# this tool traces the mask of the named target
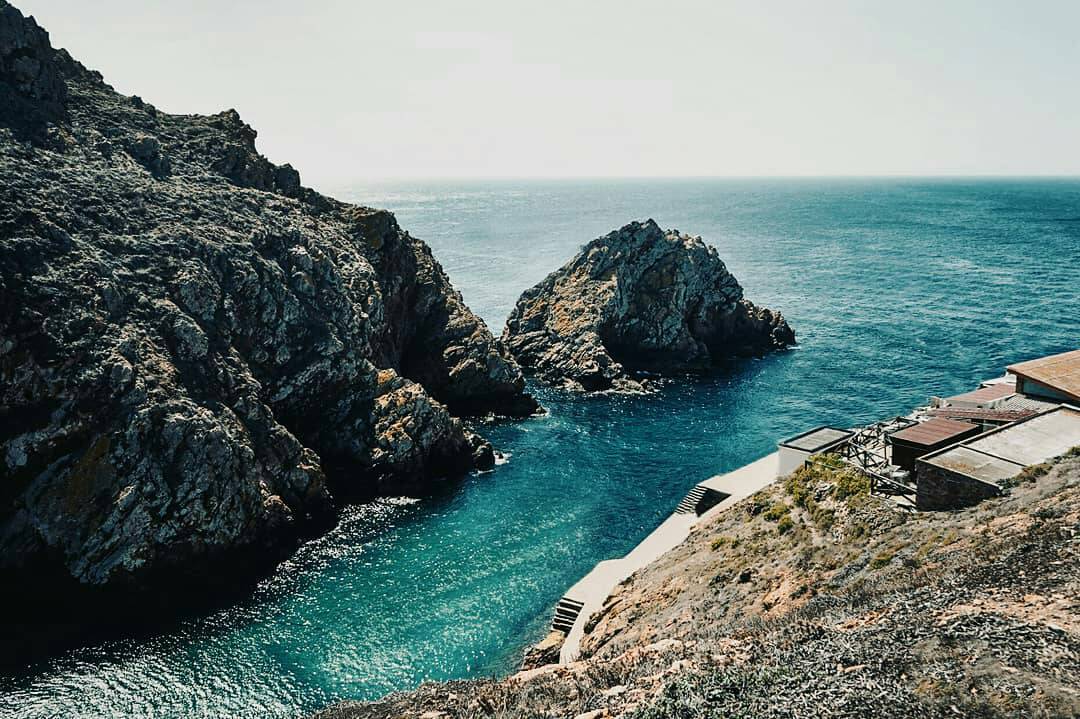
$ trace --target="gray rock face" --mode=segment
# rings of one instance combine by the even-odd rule
[[[481,320],[468,310],[425,244],[401,230],[389,212],[342,204],[303,187],[294,168],[272,164],[255,150],[255,132],[232,110],[211,117],[166,115],[136,97],[122,96],[49,42],[45,31],[0,0],[0,448],[0,571],[33,589],[33,577],[46,573],[85,585],[145,589],[167,576],[208,580],[237,557],[275,558],[301,534],[322,526],[338,500],[422,486],[491,460],[491,448],[453,416],[467,413],[528,414],[536,409],[516,363],[505,356]]]
[[[24,19],[18,10],[4,2],[0,4],[0,75],[5,79],[0,85],[0,122],[21,137],[39,137],[46,122],[65,119],[66,86],[63,80],[56,55],[49,44],[47,33],[34,22],[33,18]]]
[[[640,392],[648,385],[631,374],[638,369],[654,372],[703,370],[724,357],[761,353],[795,344],[794,332],[779,313],[758,307],[743,298],[742,288],[720,259],[715,248],[704,243],[701,238],[663,230],[652,220],[635,222],[590,243],[568,263],[522,295],[509,318],[502,339],[509,352],[526,368],[545,381],[578,390]]]

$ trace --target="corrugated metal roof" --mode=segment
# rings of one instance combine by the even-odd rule
[[[1012,422],[1032,416],[1038,413],[1041,409],[1005,408],[1000,407],[994,408],[969,408],[944,407],[931,409],[927,412],[934,417],[973,420],[981,420],[1001,422]]]
[[[1008,371],[1020,376],[1026,377],[1059,391],[1070,397],[1080,400],[1080,350],[1067,352],[1024,362],[1008,367]]]
[[[975,403],[981,403],[1003,398],[1015,393],[1015,386],[1002,383],[983,387],[973,391],[950,397],[944,399],[947,402],[956,402],[961,401]]]
[[[932,446],[970,432],[978,427],[970,423],[936,417],[925,422],[920,423],[894,433],[890,435],[892,439],[925,446]]]
[[[922,457],[918,461],[952,470],[977,479],[995,482],[1016,474],[1020,468],[1051,459],[1080,444],[1080,410],[1062,405],[1054,409],[1003,427],[959,444]]]

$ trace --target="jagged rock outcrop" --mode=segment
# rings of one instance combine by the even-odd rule
[[[719,257],[715,248],[694,237],[672,230],[665,232],[652,220],[633,223],[589,243],[572,260],[521,296],[508,320],[502,338],[508,350],[522,366],[545,381],[580,390],[642,391],[648,386],[632,373],[641,370],[653,372],[702,370],[724,357],[761,353],[795,344],[795,334],[779,312],[758,307],[743,298],[742,288]]]
[[[536,410],[518,367],[464,303],[425,244],[400,229],[391,213],[337,202],[302,186],[296,169],[272,164],[255,150],[255,132],[232,110],[210,117],[167,115],[136,97],[122,96],[64,52],[52,49],[46,31],[0,0],[0,572],[32,595],[38,576],[81,585],[143,589],[161,584],[192,586],[225,576],[219,569],[275,560],[302,533],[322,525],[338,500],[409,488],[492,461],[491,447],[467,430],[455,414],[492,413],[522,416]]]
[[[0,77],[5,78],[0,84],[0,123],[21,137],[40,137],[46,123],[66,120],[66,85],[62,77],[56,52],[50,46],[47,33],[30,18],[24,19],[19,11],[6,3],[0,4]]]

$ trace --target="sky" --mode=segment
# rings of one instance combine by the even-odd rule
[[[1080,2],[877,1],[757,2],[495,0],[442,2],[314,0],[12,0],[49,30],[55,47],[64,47],[122,93],[139,95],[167,113],[212,113],[234,107],[259,133],[257,145],[273,162],[294,164],[307,184],[399,177],[464,177],[938,175],[1080,175]]]

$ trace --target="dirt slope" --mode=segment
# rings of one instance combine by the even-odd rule
[[[625,582],[591,621],[580,662],[531,670],[501,681],[434,684],[372,704],[342,704],[323,713],[322,718],[412,716],[493,717],[611,717],[1029,716],[1080,716],[1080,457],[1073,456],[1021,480],[1008,496],[956,513],[908,514],[881,498],[870,496],[862,479],[838,469],[804,471],[753,496],[731,510],[702,523],[685,543]]]

